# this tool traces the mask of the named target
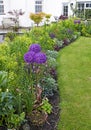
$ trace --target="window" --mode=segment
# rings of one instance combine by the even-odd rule
[[[68,5],[64,5],[63,8],[63,14],[64,16],[68,16]]]
[[[35,3],[35,13],[43,12],[42,11],[42,0],[36,0]]]
[[[91,1],[90,3],[86,3],[86,8],[91,8]]]
[[[77,16],[81,18],[84,18],[84,14],[85,4],[84,2],[77,2],[77,7],[78,11],[77,12]]]
[[[4,7],[3,0],[0,0],[0,14],[4,14]]]

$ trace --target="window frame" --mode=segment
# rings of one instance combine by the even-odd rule
[[[35,0],[35,13],[38,13],[43,11],[43,0]]]
[[[4,15],[4,1],[2,0],[0,0],[0,15]]]
[[[65,4],[63,6],[63,14],[64,16],[68,16],[68,6],[69,5]]]

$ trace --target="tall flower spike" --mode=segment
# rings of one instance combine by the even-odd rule
[[[37,53],[41,51],[41,46],[40,45],[36,43],[37,44],[32,44],[29,49],[29,51],[35,51],[33,52]]]

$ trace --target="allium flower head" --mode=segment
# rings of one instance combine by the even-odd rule
[[[68,29],[67,30],[68,34],[72,34],[74,32],[72,30]]]
[[[24,54],[24,61],[28,63],[33,63],[34,62],[34,58],[35,52],[31,51],[30,51]]]
[[[32,44],[29,49],[29,51],[35,51],[33,52],[37,53],[41,51],[41,46],[40,45],[36,43],[37,44]]]
[[[46,54],[41,52],[35,54],[35,60],[34,58],[35,62],[35,63],[40,64],[45,63],[47,59]]]
[[[74,20],[75,25],[76,24],[80,24],[82,22],[79,20]]]
[[[55,38],[55,34],[54,33],[50,33],[49,35],[52,39]]]

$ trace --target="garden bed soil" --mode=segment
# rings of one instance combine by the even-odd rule
[[[49,98],[49,102],[52,104],[53,110],[52,108],[52,113],[48,116],[47,121],[41,126],[37,126],[31,124],[33,123],[30,122],[26,125],[28,125],[27,130],[57,130],[57,126],[59,119],[59,111],[60,113],[59,105],[60,99],[58,90],[57,92],[55,92],[53,96]],[[26,129],[22,129],[25,127],[21,128],[20,129],[20,130],[24,130]]]

